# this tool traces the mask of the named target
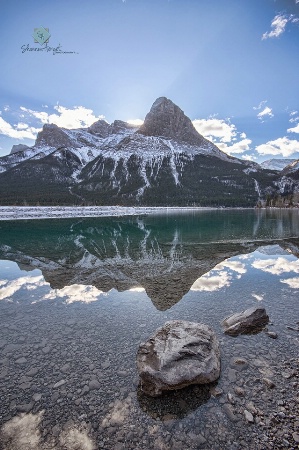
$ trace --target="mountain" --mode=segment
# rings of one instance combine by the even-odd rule
[[[282,171],[285,167],[292,163],[296,161],[295,159],[284,159],[286,158],[278,159],[274,158],[265,161],[260,164],[260,165],[263,169],[272,170]]]
[[[53,124],[46,124],[38,134],[35,144],[32,148],[21,148],[9,155],[0,158],[0,204],[49,204],[141,205],[224,206],[253,206],[277,195],[284,195],[283,185],[276,171],[263,170],[258,164],[229,156],[197,132],[191,121],[178,106],[165,97],[160,97],[153,104],[142,125],[137,127],[116,119],[111,125],[101,119],[87,128],[69,130]]]

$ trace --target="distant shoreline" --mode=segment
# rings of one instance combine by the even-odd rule
[[[27,206],[0,206],[0,221],[9,220],[49,219],[61,218],[100,217],[114,217],[127,216],[144,215],[170,212],[171,213],[177,213],[191,211],[226,210],[234,210],[253,209],[255,208],[235,207],[163,207],[141,207],[103,206]]]

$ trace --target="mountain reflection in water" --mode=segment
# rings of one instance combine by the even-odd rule
[[[236,259],[228,259],[238,255],[248,254],[262,247],[260,258],[253,260],[250,267],[278,275],[291,271],[296,274],[299,270],[297,258],[291,254],[298,256],[298,245],[299,220],[297,211],[271,211],[237,210],[231,211],[206,211],[194,213],[158,216],[88,219],[77,219],[4,222],[0,223],[0,259],[16,262],[21,270],[31,271],[35,269],[41,270],[43,278],[38,271],[19,278],[18,282],[2,283],[0,297],[5,298],[25,286],[27,290],[49,285],[56,290],[45,294],[45,299],[59,297],[77,301],[94,301],[112,289],[119,291],[145,291],[157,309],[166,310],[181,300],[189,291],[214,291],[230,285],[233,278],[240,278],[248,269],[242,256]],[[274,258],[265,254],[269,244],[276,244],[276,251],[282,255]],[[297,276],[282,281],[290,287],[299,287]]]

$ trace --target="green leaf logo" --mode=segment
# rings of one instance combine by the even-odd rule
[[[39,43],[41,45],[48,43],[50,36],[51,36],[48,28],[40,27],[38,28],[34,28],[34,32],[32,36],[33,36],[34,40],[35,43]]]

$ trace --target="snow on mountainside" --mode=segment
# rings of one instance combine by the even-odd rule
[[[10,154],[0,158],[0,173],[13,167],[24,161],[31,159],[40,159],[61,148],[66,148],[81,160],[81,168],[101,154],[106,157],[113,158],[116,162],[121,158],[127,159],[133,154],[140,156],[145,161],[157,160],[161,155],[188,154],[191,160],[195,154],[206,154],[241,164],[241,160],[229,156],[209,141],[202,137],[195,129],[190,119],[175,105],[168,99],[161,97],[155,101],[141,128],[116,119],[111,125],[100,119],[88,128],[76,129],[69,129],[61,128],[54,124],[44,124],[42,131],[38,133],[35,145],[31,147],[21,145],[13,146]],[[74,179],[79,175],[78,170]],[[174,178],[177,178],[174,169]]]
[[[286,159],[284,158],[280,159],[272,158],[274,159],[267,160],[261,163],[260,165],[263,169],[270,170],[275,170],[280,171],[284,169],[287,166],[297,160],[293,159]]]
[[[277,190],[276,175],[260,168],[258,164],[229,156],[197,132],[191,121],[178,106],[165,97],[160,97],[153,104],[142,125],[138,127],[116,119],[112,124],[100,119],[88,128],[76,129],[65,129],[53,124],[45,124],[38,134],[34,147],[22,148],[0,159],[0,203],[5,204],[66,204],[127,205],[161,206],[165,205],[230,206],[254,206],[259,199]]]
[[[285,167],[284,170],[285,173],[291,173],[299,170],[299,160],[292,160],[292,162]]]

